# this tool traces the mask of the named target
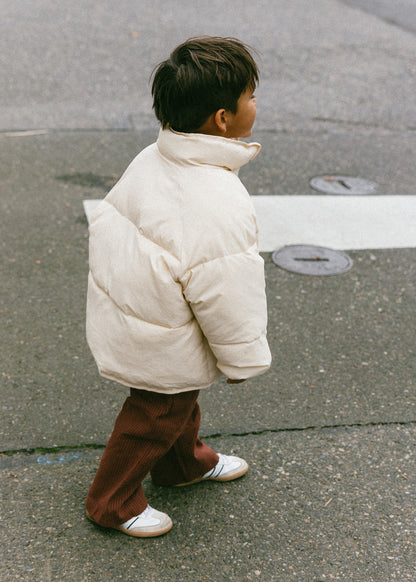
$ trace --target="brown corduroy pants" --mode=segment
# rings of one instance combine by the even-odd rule
[[[106,527],[116,527],[145,510],[147,503],[141,482],[150,471],[154,484],[168,486],[191,481],[200,477],[214,467],[218,461],[218,455],[198,438],[200,419],[200,410],[197,401],[199,390],[170,395],[141,390],[131,389],[130,395],[126,400],[116,420],[113,431],[104,452],[97,472],[86,499],[86,508],[89,515],[99,524]]]

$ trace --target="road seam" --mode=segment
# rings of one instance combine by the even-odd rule
[[[347,423],[343,424],[313,425],[302,427],[267,428],[242,432],[216,433],[211,433],[201,434],[200,437],[204,439],[211,439],[252,436],[257,436],[267,434],[272,434],[298,432],[307,432],[325,430],[364,428],[376,428],[396,426],[416,426],[416,419],[409,421],[366,422]],[[68,452],[76,450],[100,450],[105,448],[105,444],[90,443],[92,444],[67,445],[47,447],[38,447],[9,450],[0,451],[0,456],[10,457],[10,456],[22,454],[30,455],[35,454],[55,454],[63,452]]]

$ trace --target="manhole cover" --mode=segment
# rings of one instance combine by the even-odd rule
[[[330,194],[347,195],[367,195],[375,193],[378,187],[377,183],[367,180],[359,178],[342,176],[322,176],[320,177],[315,177],[310,180],[310,186],[314,189],[318,191]]]
[[[283,269],[300,274],[320,276],[334,275],[344,273],[350,270],[353,265],[353,261],[346,253],[323,247],[308,245],[288,245],[276,251],[272,254],[272,259],[275,264]]]

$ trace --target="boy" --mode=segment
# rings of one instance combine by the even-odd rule
[[[96,211],[90,226],[90,268],[87,305],[87,340],[102,375],[130,387],[130,394],[121,410],[86,499],[87,516],[96,523],[140,538],[164,534],[173,526],[169,516],[148,506],[141,483],[150,471],[153,482],[162,486],[185,485],[204,480],[229,481],[244,475],[249,467],[243,459],[217,454],[198,438],[200,415],[197,399],[199,390],[208,387],[223,373],[232,384],[265,372],[272,361],[266,338],[267,319],[263,261],[258,253],[256,219],[249,195],[237,177],[237,170],[259,152],[260,144],[239,142],[237,138],[250,136],[256,113],[256,101],[253,91],[258,81],[258,69],[247,47],[235,38],[201,37],[185,41],[155,70],[152,87],[155,114],[162,125],[157,141],[139,154]]]

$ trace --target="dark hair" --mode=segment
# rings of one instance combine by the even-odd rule
[[[169,127],[179,132],[196,132],[211,114],[222,108],[230,111],[235,114],[237,110],[237,102],[242,93],[248,88],[255,88],[259,78],[258,68],[250,52],[251,48],[234,38],[228,38],[204,36],[189,39],[175,49],[167,60],[159,64],[155,69],[152,86],[153,106],[156,116],[163,128]]]

